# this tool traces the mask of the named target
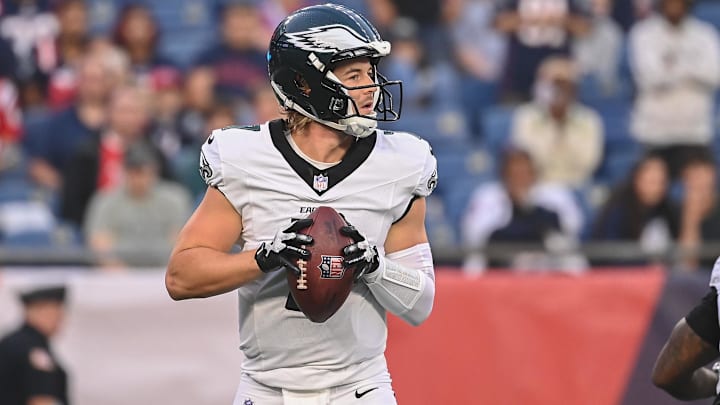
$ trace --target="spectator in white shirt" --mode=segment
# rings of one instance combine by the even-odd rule
[[[566,248],[571,248],[579,238],[584,222],[583,213],[571,191],[562,185],[545,183],[538,181],[538,172],[530,154],[523,150],[510,148],[502,155],[499,170],[499,181],[479,185],[473,193],[463,216],[461,226],[463,246],[475,251],[467,257],[464,266],[467,271],[483,271],[486,265],[485,259],[479,251],[485,247],[496,244],[513,243],[536,244],[538,249],[532,254],[534,270],[540,267],[567,270],[577,270],[585,265],[583,260],[578,261],[576,256],[567,256]],[[520,248],[515,259],[509,262],[501,261],[489,261],[491,266],[496,266],[529,269],[530,263],[525,261],[528,252]],[[549,256],[541,252],[552,252]]]
[[[691,0],[660,0],[659,13],[637,24],[630,32],[630,59],[637,90],[631,130],[636,139],[652,150],[658,153],[666,160],[672,177],[676,177],[681,171],[686,161],[699,156],[711,156],[710,147],[713,135],[714,95],[720,82],[720,47],[717,31],[710,25],[690,15]]]
[[[518,108],[513,119],[511,140],[514,145],[530,153],[538,168],[540,180],[547,182],[558,183],[575,188],[583,186],[591,178],[602,159],[604,139],[604,130],[601,119],[596,112],[578,103],[575,94],[578,77],[578,70],[571,60],[566,57],[552,57],[545,60],[540,67],[534,90],[534,100]]]

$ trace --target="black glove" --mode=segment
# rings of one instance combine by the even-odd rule
[[[344,260],[348,267],[355,266],[354,275],[355,280],[360,279],[363,275],[373,273],[379,266],[379,255],[376,246],[370,244],[362,234],[352,225],[345,225],[340,230],[341,234],[352,239],[354,243],[343,248]]]
[[[292,223],[290,227],[277,232],[272,242],[267,245],[264,241],[257,250],[255,254],[255,259],[261,271],[266,272],[274,271],[284,267],[290,269],[298,276],[300,275],[300,270],[295,263],[295,259],[301,258],[307,260],[310,256],[310,252],[300,246],[305,245],[309,245],[313,243],[313,237],[297,232],[308,227],[314,222],[311,218],[297,220]]]

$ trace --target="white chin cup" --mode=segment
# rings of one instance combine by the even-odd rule
[[[338,124],[345,126],[344,127],[343,132],[347,134],[358,138],[362,138],[370,136],[374,132],[378,122],[375,120],[358,116],[338,120]]]

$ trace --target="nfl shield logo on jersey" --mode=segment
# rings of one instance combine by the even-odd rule
[[[339,279],[343,277],[345,269],[344,264],[344,260],[342,256],[334,256],[322,255],[321,258],[322,259],[321,263],[318,267],[321,272],[321,278],[332,278]]]
[[[327,190],[328,186],[328,177],[322,174],[319,174],[314,176],[313,187],[316,191],[321,192]]]

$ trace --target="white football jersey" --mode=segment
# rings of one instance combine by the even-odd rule
[[[437,182],[436,161],[427,142],[411,134],[378,130],[374,135],[356,141],[339,164],[324,170],[317,169],[298,155],[288,141],[283,120],[278,120],[252,127],[230,127],[214,131],[202,147],[200,171],[207,184],[221,191],[242,217],[243,229],[238,241],[243,250],[254,250],[263,242],[271,241],[280,228],[290,225],[291,219],[305,217],[317,207],[327,205],[341,213],[382,252],[389,227],[404,216],[414,198],[429,196]],[[341,308],[325,323],[314,323],[308,320],[290,299],[285,271],[275,271],[239,288],[240,347],[246,357],[242,369],[262,384],[296,390],[314,390],[361,381],[385,370],[386,312],[363,283],[357,283]]]

